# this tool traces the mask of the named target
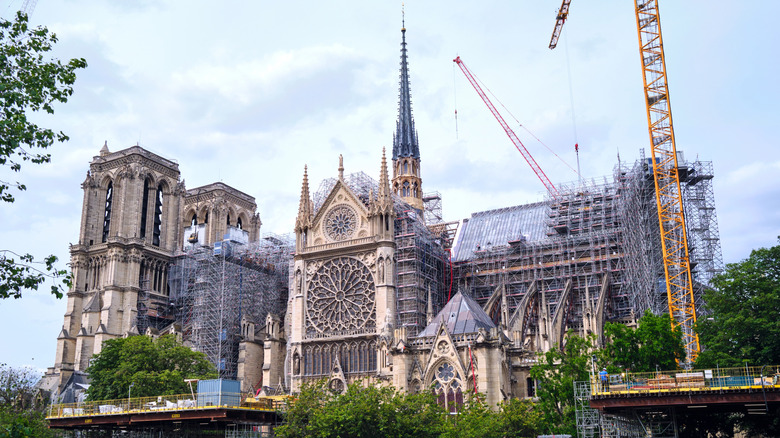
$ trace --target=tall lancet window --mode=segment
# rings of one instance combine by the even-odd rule
[[[240,230],[242,230],[242,221],[240,216],[237,220],[236,227],[237,228]]]
[[[109,182],[106,193],[103,228],[102,242],[106,242],[109,233],[110,227],[112,204],[113,190],[113,186],[112,182]]]
[[[157,188],[156,196],[154,218],[153,240],[152,243],[155,246],[160,246],[161,227],[162,221],[163,192],[162,183]]]
[[[402,196],[405,197],[409,197],[410,193],[410,185],[408,181],[407,181],[403,183]]]
[[[144,181],[141,211],[140,225],[140,229],[139,236],[141,239],[145,238],[147,222],[149,197],[149,179]]]

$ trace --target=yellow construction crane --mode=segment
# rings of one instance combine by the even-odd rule
[[[668,306],[673,328],[681,327],[688,363],[694,362],[700,350],[698,337],[694,330],[696,314],[684,211],[679,178],[677,156],[670,104],[658,5],[658,0],[634,0],[645,94],[648,123],[651,146],[656,199],[664,265]],[[570,0],[564,0],[559,12],[550,48],[554,48],[568,13]]]

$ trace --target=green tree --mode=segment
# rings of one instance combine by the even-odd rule
[[[0,19],[0,167],[17,173],[21,171],[22,163],[42,164],[50,162],[52,156],[44,151],[57,141],[63,142],[69,139],[64,133],[41,127],[31,121],[27,116],[37,112],[54,113],[53,103],[65,103],[72,94],[77,70],[87,66],[85,59],[72,59],[65,63],[45,57],[57,41],[57,36],[44,27],[29,27],[26,14],[18,12],[14,21]],[[57,258],[51,255],[37,262],[31,254],[16,254],[11,249],[0,249],[0,298],[20,298],[23,290],[30,289],[35,290],[49,279],[54,280],[50,291],[60,299],[66,286],[70,286],[70,277],[67,271],[55,268]],[[13,186],[20,191],[26,190],[26,186],[18,181],[12,182],[0,177],[0,200],[9,203],[14,202],[15,198],[10,191]]]
[[[342,438],[377,437],[439,437],[444,429],[445,414],[443,409],[438,405],[433,395],[427,392],[419,394],[406,394],[397,392],[391,387],[364,386],[359,383],[352,383],[344,394],[333,394],[325,388],[324,382],[319,383],[304,385],[290,410],[286,413],[284,424],[276,429],[276,435],[285,438],[312,437],[338,437]]]
[[[628,369],[634,372],[648,372],[658,370],[673,370],[678,368],[677,361],[683,361],[685,357],[685,348],[682,338],[682,333],[679,327],[672,329],[670,316],[666,314],[662,315],[655,315],[648,310],[638,321],[638,327],[634,329],[618,323],[606,323],[604,332],[607,342],[604,349],[599,353],[600,362],[608,366],[610,373]]]
[[[47,406],[47,398],[35,387],[35,383],[39,380],[40,376],[36,371],[30,368],[14,368],[1,363],[0,368],[0,438],[11,437],[49,437],[54,436],[54,432],[49,430],[44,413]]]
[[[725,271],[713,279],[714,288],[705,293],[704,298],[706,312],[704,317],[700,317],[696,327],[703,349],[696,361],[696,367],[725,367],[742,365],[744,359],[755,365],[767,365],[780,363],[780,320],[777,316],[780,308],[780,245],[769,248],[764,248],[753,250],[748,258],[740,262],[727,265]]]
[[[468,399],[464,405],[459,407],[457,415],[453,415],[442,435],[443,438],[502,438],[501,425],[498,418],[497,412],[493,411],[484,401],[484,396],[481,394],[474,394],[473,391],[469,393]]]
[[[500,411],[499,418],[503,437],[508,438],[534,437],[544,433],[545,429],[542,422],[543,418],[541,412],[534,403],[528,400],[511,399],[500,405]]]
[[[144,335],[113,339],[104,342],[101,352],[93,357],[87,370],[92,383],[87,391],[88,400],[107,400],[127,397],[130,386],[132,384],[131,396],[135,397],[180,394],[190,391],[183,379],[208,379],[218,377],[214,365],[209,362],[203,353],[193,351],[179,343],[173,335],[166,335],[154,340]]]
[[[593,335],[583,339],[570,331],[567,335],[564,347],[560,350],[552,350],[539,356],[539,362],[531,368],[530,376],[538,382],[537,394],[539,407],[547,433],[564,434],[576,435],[574,388],[574,381],[589,381],[590,359],[590,353],[593,348],[594,340]]]

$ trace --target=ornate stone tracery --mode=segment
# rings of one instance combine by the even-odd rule
[[[320,333],[354,333],[375,327],[374,305],[375,301],[375,286],[372,274],[367,266],[359,260],[349,257],[340,257],[326,261],[318,270],[314,272],[308,284],[306,307],[309,325],[309,334]]]
[[[325,224],[324,228],[326,236],[332,241],[340,241],[347,240],[353,237],[358,225],[358,218],[357,214],[353,208],[345,204],[341,204],[330,210],[325,218]]]

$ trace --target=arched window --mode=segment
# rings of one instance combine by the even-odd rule
[[[437,398],[438,402],[449,412],[456,412],[463,403],[463,394],[461,376],[449,362],[442,362],[436,369],[432,385],[432,389]]]
[[[410,185],[408,181],[403,183],[403,187],[402,194],[403,197],[408,197],[410,193]]]
[[[230,215],[228,212],[227,217],[226,225],[229,227],[230,225]]]
[[[408,162],[404,161],[403,164],[403,174],[407,174],[408,172]]]
[[[197,224],[197,215],[195,214],[193,214],[191,221],[191,226],[196,226]]]
[[[110,227],[112,205],[113,187],[112,181],[108,183],[106,194],[105,203],[104,218],[102,238],[102,242],[106,242],[109,233]]]
[[[237,229],[242,230],[242,221],[240,216],[237,220],[236,224],[236,228],[239,228]]]
[[[149,192],[149,180],[145,180],[144,182],[142,200],[141,212],[140,225],[139,236],[141,239],[145,238],[146,231],[148,210]]]
[[[163,193],[163,187],[161,183],[157,188],[155,204],[154,220],[153,239],[152,244],[155,246],[160,246],[161,229],[162,219]]]
[[[418,197],[418,193],[417,182],[413,183],[413,197]]]

